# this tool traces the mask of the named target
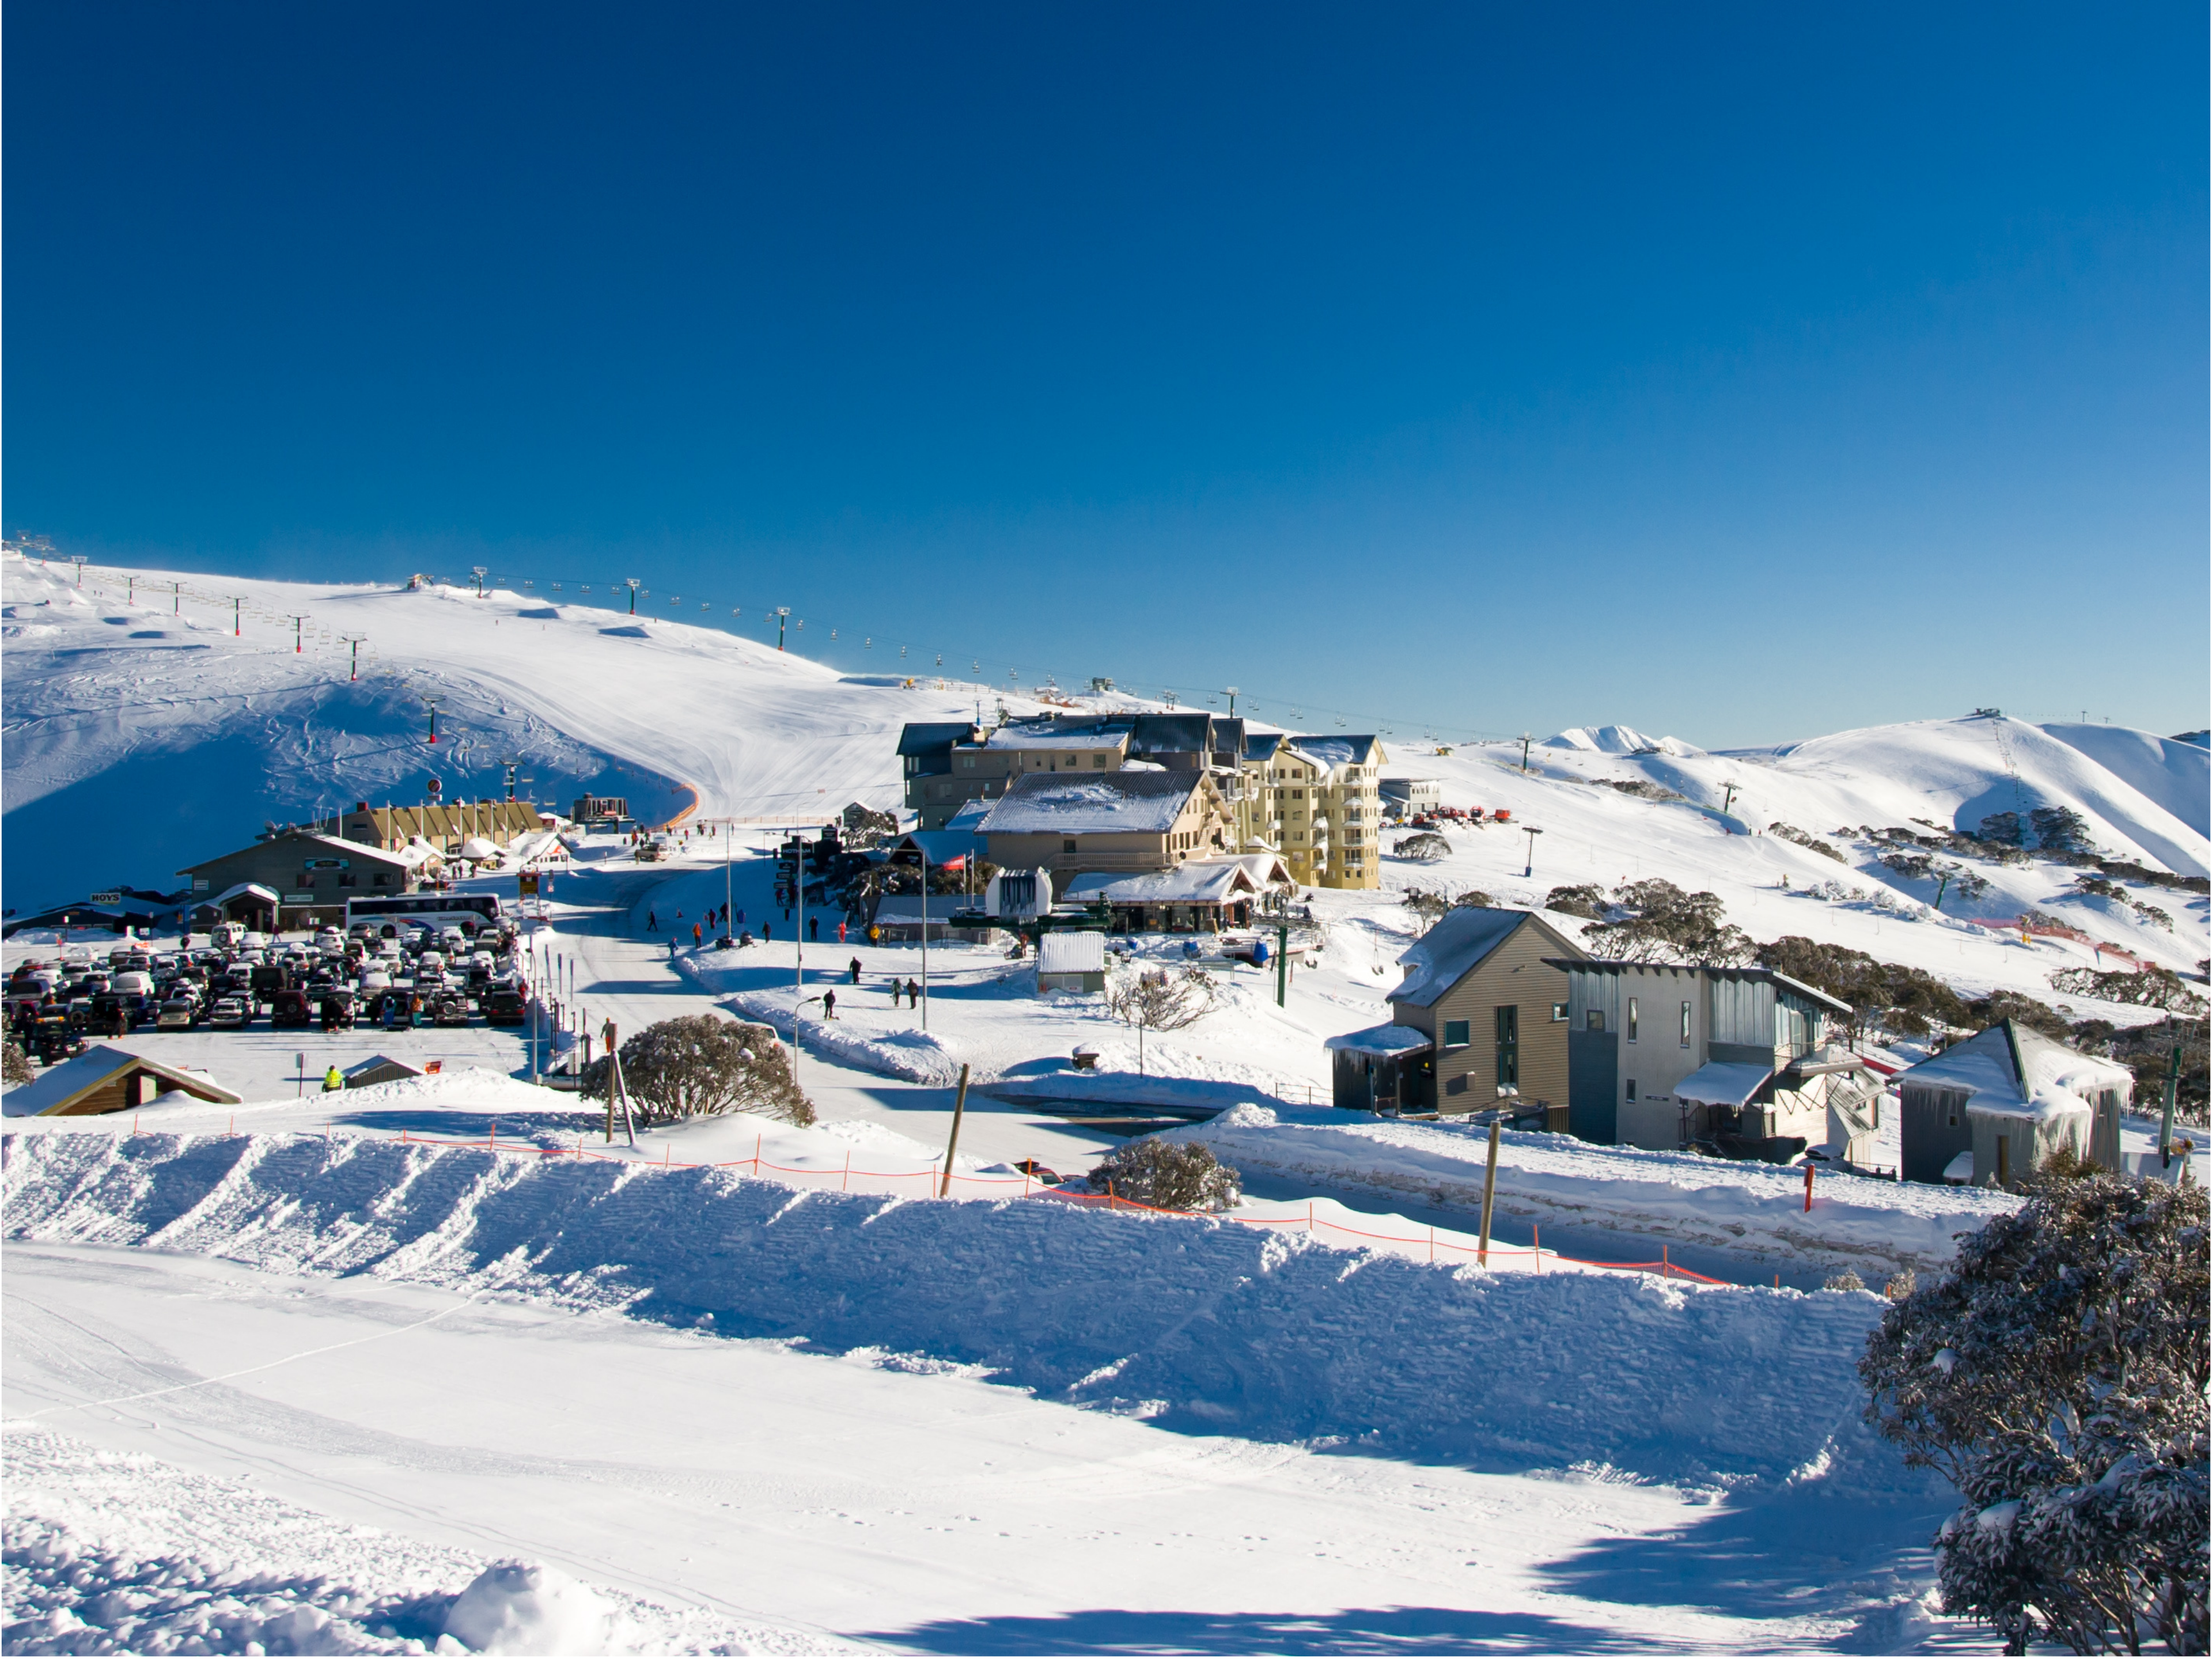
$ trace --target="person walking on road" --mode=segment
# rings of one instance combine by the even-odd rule
[[[910,978],[907,982],[906,988],[909,1009],[918,1008],[919,988],[917,981]]]
[[[851,984],[857,987],[860,981],[862,965],[859,958],[854,956],[848,964]]]
[[[841,945],[846,942],[848,929],[848,922],[841,920],[837,925],[837,940]]]
[[[808,917],[808,935],[810,941],[818,941],[818,929],[819,919],[817,915]]]
[[[658,931],[656,913],[649,909],[645,931],[651,933]]]
[[[700,949],[702,942],[702,930],[699,923],[695,923],[692,931],[694,938],[695,951]]]
[[[822,1000],[826,1020],[834,1020],[835,1017],[836,997],[833,990],[824,990]]]

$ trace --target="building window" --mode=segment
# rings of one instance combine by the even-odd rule
[[[1627,1079],[1626,1082],[1626,1100],[1631,1102],[1637,1100],[1637,1090],[1635,1079]]]
[[[1586,1030],[1590,1032],[1601,1033],[1606,1030],[1604,1012],[1597,1008],[1586,1011]]]
[[[350,873],[341,873],[337,878],[337,885],[342,888],[357,886],[357,878]]]
[[[1103,769],[1107,763],[1107,757],[1103,752],[1093,754],[1091,760],[1092,767]]]
[[[1470,1022],[1467,1020],[1452,1020],[1445,1022],[1444,1033],[1444,1048],[1450,1048],[1465,1047],[1470,1044]]]
[[[1565,1023],[1570,1018],[1570,1005],[1563,1000],[1551,1004],[1551,1018],[1553,1023]]]
[[[378,872],[374,877],[374,884],[381,886],[390,885],[392,882],[392,875],[388,872]]]
[[[1692,1016],[1691,1001],[1685,1000],[1680,1003],[1680,1046],[1686,1049],[1692,1046]]]
[[[1075,854],[1078,850],[1078,843],[1073,838],[1063,839],[1063,853],[1067,854]]]
[[[1627,1000],[1626,1035],[1626,1041],[1632,1043],[1638,1041],[1639,1023],[1638,998],[1630,997]]]
[[[1499,1086],[1518,1087],[1517,1046],[1518,1042],[1518,1006],[1501,1006],[1495,1009],[1495,1025],[1497,1048],[1497,1081]]]

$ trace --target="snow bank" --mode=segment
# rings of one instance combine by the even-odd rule
[[[1814,1206],[1805,1211],[1802,1170],[1623,1147],[1596,1146],[1564,1135],[1507,1131],[1502,1137],[1496,1193],[1509,1214],[1535,1218],[1587,1221],[1735,1249],[1762,1244],[1785,1253],[1887,1271],[1939,1267],[1954,1255],[1956,1236],[2018,1206],[2019,1197],[1997,1191],[1879,1181],[1834,1173],[1817,1180]],[[1323,1110],[1303,1111],[1246,1105],[1170,1137],[1202,1141],[1229,1164],[1310,1180],[1479,1206],[1487,1155],[1487,1129],[1468,1124],[1402,1122]]]
[[[595,1591],[541,1567],[503,1563],[332,1518],[229,1480],[191,1474],[151,1457],[107,1451],[19,1422],[5,1436],[8,1653],[254,1652],[308,1654],[452,1652],[456,1640],[483,1651],[521,1653],[812,1652],[845,1645],[810,1632],[729,1625],[705,1612],[672,1609],[614,1591]]]
[[[850,1065],[923,1085],[951,1086],[957,1083],[961,1060],[956,1050],[937,1034],[912,1030],[870,1030],[846,1022],[804,1018],[799,1021],[800,1039],[809,1051],[830,1056]],[[740,1018],[769,1025],[788,1041],[792,1031],[791,993],[785,991],[753,991],[736,993],[723,999],[721,1005]]]
[[[1860,1401],[1851,1364],[1883,1304],[1872,1296],[1684,1286],[1642,1278],[1492,1273],[1342,1250],[1228,1222],[1097,1212],[1042,1201],[908,1201],[793,1188],[717,1170],[563,1163],[378,1140],[87,1134],[5,1138],[8,1237],[161,1248],[289,1272],[360,1274],[608,1310],[732,1336],[789,1339],[839,1352],[866,1349],[986,1368],[998,1382],[1068,1403],[1139,1415],[1183,1431],[1356,1447],[1363,1452],[1518,1468],[1601,1464],[1638,1478],[1723,1485],[1785,1480],[1852,1431]]]

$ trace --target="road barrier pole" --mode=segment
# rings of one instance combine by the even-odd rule
[[[1500,1141],[1500,1125],[1494,1115],[1489,1127],[1488,1153],[1481,1207],[1478,1259],[1480,1265],[1486,1266],[1492,1219],[1495,1182]]]

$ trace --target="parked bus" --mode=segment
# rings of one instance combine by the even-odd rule
[[[435,935],[447,927],[457,927],[471,935],[483,929],[497,929],[501,916],[498,897],[488,893],[426,892],[412,895],[349,898],[347,908],[348,927],[364,923],[375,927],[385,937],[396,937],[403,929],[421,925]]]

